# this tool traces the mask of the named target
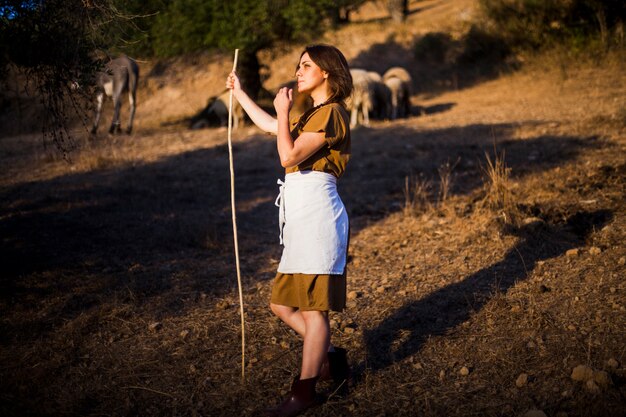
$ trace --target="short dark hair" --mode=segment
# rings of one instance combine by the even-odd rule
[[[336,102],[343,105],[345,100],[350,96],[353,88],[353,83],[348,64],[346,59],[340,50],[332,45],[322,44],[314,44],[305,47],[304,51],[300,54],[300,60],[305,53],[308,53],[313,62],[320,67],[320,69],[328,73],[328,83],[330,91],[330,96],[327,102]]]

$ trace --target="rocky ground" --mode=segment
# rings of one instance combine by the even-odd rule
[[[626,416],[626,324],[625,173],[626,91],[623,62],[609,58],[596,62],[570,62],[561,68],[545,57],[511,73],[474,82],[466,88],[416,92],[414,117],[353,130],[353,158],[339,188],[352,220],[347,310],[330,315],[334,342],[347,348],[354,373],[349,395],[321,387],[330,400],[306,414],[310,416],[444,416]],[[169,122],[179,116],[172,110],[156,111],[158,76],[143,83],[145,107],[133,136],[89,138],[80,132],[70,165],[51,147],[43,148],[38,134],[1,137],[0,210],[0,257],[3,266],[1,299],[1,415],[178,415],[209,416],[254,415],[285,393],[298,368],[302,343],[267,308],[272,278],[280,256],[274,200],[280,171],[273,138],[248,125],[234,133],[237,212],[246,330],[245,382],[241,381],[241,331],[231,223],[227,137],[225,128],[190,131]],[[415,2],[414,24],[428,12],[446,14],[451,2]],[[349,31],[332,34],[340,47],[353,36]]]

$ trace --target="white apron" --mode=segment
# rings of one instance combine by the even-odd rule
[[[281,190],[275,204],[279,207],[279,222],[281,243],[284,247],[278,271],[282,273],[323,274],[343,274],[345,266],[349,229],[347,212],[337,192],[336,179],[332,174],[315,171],[299,171],[285,175],[285,181],[278,180]]]

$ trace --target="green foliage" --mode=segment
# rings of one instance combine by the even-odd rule
[[[445,33],[432,32],[425,35],[421,38],[417,40],[414,46],[414,56],[419,62],[442,63],[446,60],[447,52],[453,42],[449,34]]]
[[[3,14],[0,21],[0,43],[2,50],[2,57],[5,62],[10,62],[23,67],[31,68],[43,65],[55,65],[63,62],[67,68],[84,59],[93,47],[98,45],[100,40],[87,23],[99,12],[83,7],[81,0],[51,0],[41,4],[12,0],[14,1],[2,1]]]
[[[107,40],[108,49],[114,54],[125,53],[131,56],[150,56],[154,55],[153,44],[153,36],[151,30],[156,20],[162,16],[167,7],[170,2],[169,0],[144,0],[140,1],[122,0],[110,0],[115,10],[117,17],[111,20],[109,24],[103,27],[103,35]]]
[[[600,38],[607,48],[609,44],[609,33],[613,31],[618,32],[623,31],[623,25],[626,14],[626,3],[622,0],[479,0],[481,7],[485,15],[493,25],[495,31],[507,41],[512,46],[528,47],[537,49],[557,43],[569,42],[573,45],[580,45],[592,42],[594,38]]]
[[[457,58],[457,62],[462,66],[467,65],[483,63],[494,65],[505,61],[506,57],[510,54],[510,50],[502,39],[487,32],[473,25],[463,39],[463,49]]]
[[[446,65],[466,70],[470,67],[483,66],[496,67],[505,62],[511,51],[501,38],[493,35],[473,25],[466,35],[458,40],[453,40],[448,33],[429,33],[417,40],[414,46],[414,55],[416,60],[438,65],[442,68]]]
[[[156,56],[171,56],[204,49],[208,46],[207,36],[213,16],[212,11],[212,2],[201,0],[173,0],[156,15],[153,22],[147,29],[150,35],[150,46],[145,49],[151,49]]]
[[[273,29],[278,20],[270,0],[259,0],[252,2],[245,0],[230,0],[226,2],[216,0],[213,4],[213,15],[207,35],[208,46],[231,49],[238,48],[255,51],[269,46],[274,40],[276,35]]]
[[[88,2],[80,0],[56,0],[34,1],[4,0],[0,5],[0,68],[5,71],[8,65],[23,73],[30,87],[35,90],[46,110],[42,129],[64,153],[72,148],[72,141],[68,134],[68,112],[75,111],[84,114],[84,107],[77,101],[78,95],[87,94],[87,90],[73,88],[77,85],[89,85],[98,66],[94,59],[93,52],[105,46],[107,41],[102,35],[102,27],[115,16],[115,11],[107,0]]]
[[[132,16],[124,30],[118,31],[118,38],[112,42],[118,49],[165,57],[203,50],[240,48],[255,52],[278,42],[310,41],[325,31],[333,22],[340,9],[345,11],[362,4],[365,0],[320,0],[313,2],[306,0],[228,0],[151,0],[140,3],[129,0],[112,0],[122,15]]]

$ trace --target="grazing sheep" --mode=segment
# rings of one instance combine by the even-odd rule
[[[371,80],[375,81],[376,82],[383,82],[383,78],[382,77],[378,72],[374,71],[367,71],[367,73]]]
[[[373,108],[373,117],[380,119],[389,119],[391,114],[391,91],[388,86],[384,84],[383,80],[381,75],[374,71],[368,71],[368,75],[372,81],[374,89]]]
[[[411,105],[410,101],[412,80],[410,75],[404,68],[398,67],[391,67],[383,76],[383,81],[388,86],[391,91],[391,120],[395,119],[399,117],[408,117],[411,113]]]
[[[230,93],[228,90],[218,96],[212,97],[209,100],[205,108],[191,119],[190,124],[190,129],[197,129],[215,126],[228,126],[228,120]],[[244,116],[244,111],[236,99],[233,99],[233,128],[238,128],[240,120],[242,120]]]
[[[128,91],[130,110],[129,123],[125,133],[130,134],[132,131],[136,101],[136,93],[139,76],[139,68],[136,62],[132,59],[123,55],[106,64],[104,70],[96,74],[96,96],[97,102],[95,119],[91,131],[92,135],[96,133],[101,116],[101,113],[105,95],[112,98],[114,105],[114,113],[111,125],[109,129],[109,134],[118,133],[121,131],[119,116],[122,102],[122,94]]]
[[[362,69],[351,69],[350,71],[353,81],[353,91],[350,97],[346,102],[348,108],[351,112],[351,116],[350,127],[355,128],[361,119],[362,120],[362,124],[369,127],[369,113],[373,110],[374,102],[374,83],[366,71]],[[362,115],[362,119],[358,117]]]

